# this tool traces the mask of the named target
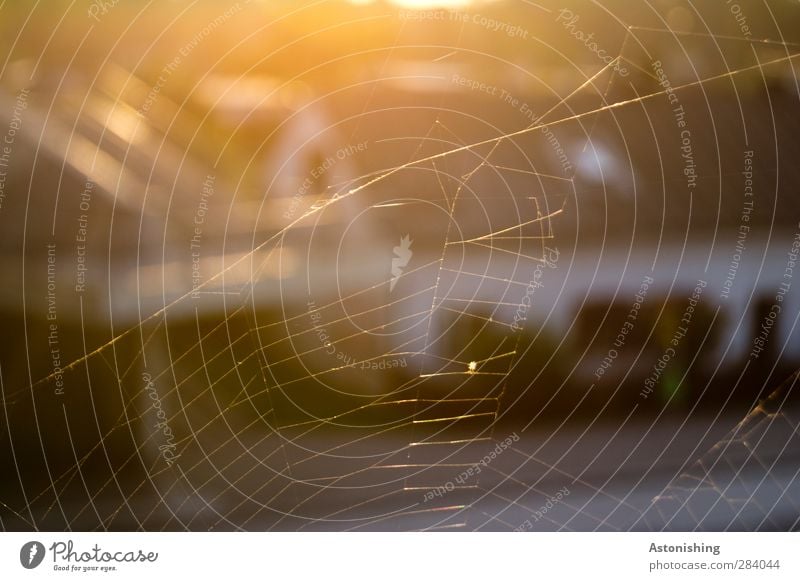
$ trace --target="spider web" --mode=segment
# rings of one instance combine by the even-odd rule
[[[501,431],[507,383],[524,351],[516,318],[538,266],[548,268],[557,241],[558,219],[570,210],[568,201],[584,194],[573,175],[564,175],[556,160],[532,159],[525,150],[548,148],[545,130],[576,126],[589,143],[605,118],[664,99],[668,91],[639,92],[634,81],[621,88],[612,64],[624,62],[652,79],[654,74],[641,65],[631,35],[676,33],[669,29],[629,26],[617,58],[578,82],[532,123],[508,131],[478,126],[490,136],[464,139],[464,118],[439,111],[423,135],[403,135],[375,145],[370,154],[378,159],[405,156],[408,160],[326,188],[326,194],[275,233],[254,232],[251,250],[224,258],[221,272],[97,349],[87,352],[64,368],[64,382],[72,391],[85,390],[92,407],[77,414],[62,405],[65,448],[45,455],[50,485],[39,491],[26,490],[15,455],[22,502],[3,502],[3,527],[86,529],[396,530],[469,528],[565,530],[711,528],[796,529],[799,520],[780,521],[777,514],[797,515],[800,498],[792,449],[797,433],[793,379],[762,402],[727,435],[672,480],[649,504],[604,482],[596,483],[525,441],[495,450],[512,432]],[[756,63],[672,86],[681,95],[796,62],[795,43],[768,40],[748,41]],[[2,385],[6,420],[14,406],[54,390],[55,373],[22,389]],[[96,442],[75,441],[70,430],[85,415],[96,425]],[[99,414],[93,392],[117,389],[114,414]],[[197,293],[223,307],[223,316],[209,316],[195,299]],[[786,54],[762,61],[754,45],[780,46]],[[133,441],[133,449],[122,460],[109,452],[116,443]],[[588,94],[601,104],[573,111],[572,101]],[[691,34],[712,42],[743,43],[737,36]],[[299,286],[281,274],[303,268]],[[567,482],[568,493],[558,497],[557,483]],[[81,322],[90,307],[80,299]]]

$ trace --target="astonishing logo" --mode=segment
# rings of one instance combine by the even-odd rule
[[[35,541],[24,543],[20,551],[20,562],[25,569],[33,569],[40,565],[45,556],[45,548],[42,543]]]
[[[391,270],[392,278],[390,284],[390,292],[393,290],[397,282],[403,273],[403,269],[407,266],[413,254],[413,252],[409,249],[413,241],[411,241],[409,235],[406,235],[401,238],[400,245],[393,248],[395,257],[392,258],[392,265]]]

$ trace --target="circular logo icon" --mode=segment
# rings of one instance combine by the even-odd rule
[[[45,548],[42,543],[35,541],[24,543],[20,551],[20,561],[23,567],[27,569],[33,569],[39,566],[45,557]]]

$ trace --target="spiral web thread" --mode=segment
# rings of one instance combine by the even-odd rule
[[[506,275],[461,271],[454,250],[509,254],[524,273],[546,260],[546,248],[554,236],[551,220],[562,211],[561,202],[549,203],[546,195],[524,196],[518,221],[466,241],[447,238],[438,259],[409,269],[405,275],[432,269],[435,283],[415,291],[430,298],[430,308],[412,315],[430,320],[450,315],[448,333],[461,339],[449,353],[434,348],[429,324],[406,342],[366,361],[402,356],[412,358],[420,372],[388,393],[332,417],[281,422],[279,398],[292,385],[349,371],[335,364],[323,370],[294,369],[295,376],[276,383],[275,365],[295,361],[307,352],[285,352],[285,346],[314,332],[306,312],[264,325],[248,307],[259,283],[259,267],[281,248],[283,236],[298,224],[351,197],[370,195],[370,189],[410,168],[429,167],[438,177],[447,161],[464,154],[474,165],[456,187],[440,181],[440,205],[454,222],[463,205],[461,188],[480,172],[527,173],[541,180],[573,181],[522,167],[497,167],[492,162],[493,152],[547,125],[552,128],[595,119],[604,112],[641,105],[664,96],[663,91],[605,104],[595,109],[561,116],[554,114],[574,96],[590,89],[606,98],[614,80],[610,65],[583,82],[532,125],[475,143],[455,145],[438,152],[423,152],[409,161],[345,185],[327,201],[312,208],[240,260],[250,261],[255,278],[245,286],[226,287],[223,272],[205,283],[201,290],[228,295],[225,320],[204,328],[198,313],[196,342],[181,348],[171,347],[168,333],[170,309],[190,299],[187,295],[66,368],[67,381],[86,382],[90,391],[102,383],[118,385],[124,401],[111,425],[98,426],[100,441],[78,455],[68,427],[77,421],[63,408],[64,424],[74,454],[67,469],[51,473],[51,485],[40,491],[24,491],[22,503],[3,503],[3,528],[62,526],[67,529],[111,529],[121,526],[143,529],[362,529],[518,528],[520,513],[546,529],[701,528],[707,515],[692,507],[700,497],[714,496],[711,511],[730,511],[732,528],[797,528],[798,522],[774,522],[772,511],[787,504],[794,515],[800,513],[797,471],[777,478],[770,472],[777,459],[797,447],[797,418],[785,409],[794,379],[760,405],[725,438],[678,476],[646,507],[568,473],[514,443],[476,477],[458,483],[460,473],[477,465],[506,435],[495,432],[505,381],[516,360],[518,336],[507,321],[492,315],[492,308],[517,306],[528,282],[516,272]],[[179,418],[193,414],[192,423],[175,442],[177,455],[190,460],[167,465],[157,450],[159,432],[139,438],[136,425],[152,423],[140,376],[144,369]],[[686,92],[741,74],[796,61],[792,43],[750,40],[756,64],[674,88]],[[443,290],[451,277],[500,282],[504,290],[486,309],[474,295],[452,296]],[[133,435],[138,442],[135,452],[114,466],[105,454],[106,443]],[[330,429],[347,414],[377,413],[386,427]],[[556,492],[540,483],[555,473],[571,482],[572,492],[543,514],[541,508]],[[741,475],[761,471],[760,485],[774,487],[774,505],[758,504]],[[351,297],[313,307],[331,326],[353,315],[342,308]],[[19,390],[3,384],[5,411],[31,390],[34,395],[55,379],[51,376]],[[761,63],[756,50],[756,44],[783,47],[787,54]],[[454,131],[438,120],[430,130],[445,144],[460,141]],[[251,422],[232,428],[227,415],[246,407]],[[518,478],[521,466],[535,466],[542,475],[535,481]],[[233,378],[241,388],[237,393],[216,393],[214,387]],[[583,499],[603,498],[604,514],[576,499],[584,488]],[[84,475],[99,464],[106,464],[104,479],[92,481]],[[362,340],[374,329],[366,329],[341,340]],[[265,328],[283,330],[279,338],[261,336]],[[489,509],[489,500],[502,502],[503,511]],[[324,428],[324,447],[313,439]],[[470,351],[473,341],[484,349],[477,355]],[[79,508],[64,499],[85,498]],[[207,410],[198,403],[210,399],[214,404]],[[445,491],[426,501],[426,492]],[[617,60],[636,66],[621,53]]]

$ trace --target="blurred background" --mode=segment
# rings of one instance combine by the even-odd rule
[[[799,366],[800,142],[800,6],[792,1],[689,2],[412,0],[52,1],[0,3],[0,306],[1,321],[0,524],[6,530],[796,530],[800,524],[796,370]]]

